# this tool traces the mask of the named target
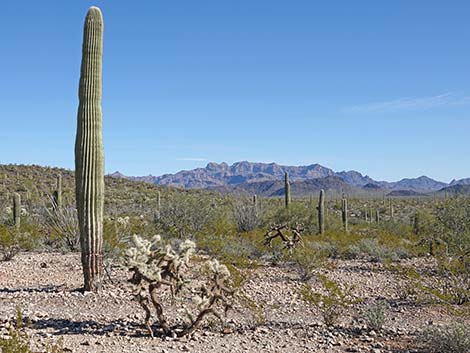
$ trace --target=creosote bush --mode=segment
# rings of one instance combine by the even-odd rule
[[[37,235],[34,231],[33,227],[29,224],[23,222],[19,229],[13,226],[8,226],[0,224],[0,261],[9,261],[13,259],[20,251],[30,250],[37,247],[38,240]]]
[[[348,287],[342,289],[339,284],[327,278],[325,275],[319,274],[318,279],[322,285],[323,293],[315,292],[309,284],[303,284],[300,289],[300,294],[303,300],[319,309],[322,315],[325,325],[330,326],[334,326],[337,322],[339,318],[344,312],[348,308],[358,301],[351,295],[352,288]]]
[[[162,331],[162,335],[177,336],[184,336],[196,330],[202,323],[206,316],[213,315],[223,323],[222,313],[226,313],[232,306],[231,302],[234,292],[230,287],[230,272],[225,265],[221,264],[216,260],[207,260],[205,267],[207,275],[204,283],[198,286],[190,282],[185,270],[189,269],[191,256],[195,251],[195,243],[189,240],[181,241],[175,248],[168,244],[164,245],[160,236],[156,236],[151,240],[147,240],[135,235],[133,239],[133,246],[127,250],[125,258],[125,266],[132,272],[132,277],[129,282],[133,285],[133,293],[145,312],[145,325],[153,337],[154,333],[151,322],[151,305],[155,309],[158,320],[157,325]],[[192,302],[196,307],[193,312],[186,308],[186,321],[184,325],[170,326],[165,315],[160,288],[168,288],[173,299],[178,297],[182,300],[191,295]]]
[[[447,326],[426,328],[419,337],[419,342],[426,350],[426,352],[435,353],[466,353],[470,352],[470,325],[463,323],[455,323]]]

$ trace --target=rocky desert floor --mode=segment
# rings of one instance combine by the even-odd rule
[[[20,308],[29,322],[27,332],[38,347],[44,344],[61,341],[65,351],[76,352],[305,352],[420,352],[415,336],[428,325],[448,324],[455,320],[446,307],[414,300],[411,296],[413,284],[398,271],[391,271],[387,265],[359,260],[336,260],[318,271],[341,284],[352,287],[353,295],[361,300],[343,313],[336,327],[327,327],[323,323],[319,309],[308,304],[301,297],[298,290],[302,285],[297,272],[290,266],[260,266],[253,271],[244,286],[244,293],[259,305],[265,319],[261,320],[240,304],[227,314],[225,327],[212,320],[190,336],[182,338],[159,337],[151,338],[142,323],[144,314],[138,303],[134,301],[126,280],[129,274],[117,266],[111,268],[110,278],[114,281],[107,280],[101,294],[81,293],[82,277],[79,254],[41,253],[22,253],[10,261],[0,263],[0,333],[5,334],[15,315],[16,308]],[[385,300],[388,304],[384,329],[378,332],[367,329],[362,313],[367,304],[378,300]],[[433,269],[433,260],[420,258],[400,262],[400,268]],[[167,310],[168,319],[183,315],[181,306],[175,305]],[[314,277],[307,283],[315,290],[321,286]],[[470,322],[468,316],[458,319]]]

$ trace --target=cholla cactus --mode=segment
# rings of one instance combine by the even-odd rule
[[[164,285],[169,287],[173,296],[178,293],[184,284],[184,282],[181,272],[182,266],[188,264],[190,255],[194,252],[195,246],[194,242],[188,241],[182,242],[176,252],[170,245],[164,246],[161,242],[161,238],[158,234],[150,241],[134,235],[132,239],[134,246],[126,251],[125,263],[127,268],[133,273],[130,283],[134,286],[134,294],[142,307],[146,311],[145,324],[153,338],[153,332],[150,321],[151,317],[150,303],[151,301],[156,310],[159,323],[165,334],[170,334],[171,330],[163,313],[163,308],[158,299],[156,291]]]
[[[228,287],[228,284],[231,276],[230,272],[226,266],[218,262],[217,259],[207,261],[206,266],[210,273],[210,280],[208,284],[201,287],[197,296],[193,298],[193,302],[197,305],[199,312],[195,319],[188,311],[187,315],[190,321],[186,326],[181,335],[185,335],[190,333],[197,329],[205,316],[211,314],[218,318],[223,323],[222,315],[215,309],[219,303],[223,308],[225,313],[232,308],[232,304],[229,301],[228,297],[233,295],[234,291]]]
[[[284,246],[283,248],[291,251],[298,246],[304,246],[303,239],[301,234],[305,229],[303,224],[296,224],[296,227],[291,227],[286,224],[274,224],[268,230],[265,234],[265,240],[264,245],[268,246],[272,246],[272,241],[277,238],[280,238]],[[293,234],[291,235],[282,232],[284,229],[287,233],[289,231]]]
[[[157,314],[158,326],[162,328],[164,335],[183,336],[197,329],[205,316],[211,314],[221,319],[221,315],[216,310],[216,304],[222,304],[226,310],[230,307],[227,296],[234,293],[228,287],[228,280],[231,274],[226,267],[215,260],[208,262],[208,268],[211,274],[209,282],[196,291],[197,296],[192,300],[197,303],[199,311],[195,319],[187,312],[190,322],[183,327],[170,327],[167,322],[157,290],[166,285],[170,290],[173,297],[179,294],[189,281],[185,279],[182,269],[189,267],[191,256],[195,251],[195,243],[189,240],[182,242],[175,248],[170,245],[164,245],[160,236],[156,236],[150,241],[134,235],[132,239],[134,245],[126,251],[125,265],[133,274],[129,282],[133,285],[134,295],[146,313],[145,324],[151,335],[154,335],[150,320],[152,315],[150,307],[152,304]]]

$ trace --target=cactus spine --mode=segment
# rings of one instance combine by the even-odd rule
[[[21,216],[21,197],[19,193],[14,193],[13,198],[13,221],[16,228],[20,228]]]
[[[58,174],[56,182],[56,189],[54,193],[54,206],[58,208],[61,208],[62,206],[62,175],[60,174]]]
[[[342,212],[342,219],[343,227],[345,232],[349,232],[348,221],[348,204],[347,199],[343,194],[342,203],[342,208],[341,206]]]
[[[290,187],[289,176],[288,172],[285,172],[285,207],[288,208],[290,207],[291,199],[291,192]]]
[[[322,188],[320,191],[319,199],[319,203],[317,208],[318,212],[318,214],[319,234],[323,234],[325,230],[325,225],[324,221],[325,213],[325,192]]]
[[[103,19],[100,9],[91,6],[85,18],[82,52],[81,72],[79,88],[79,104],[77,118],[77,130],[75,146],[75,163],[76,199],[80,232],[81,258],[84,276],[84,291],[96,291],[100,290],[103,267],[103,217],[104,195],[104,156],[102,140],[102,112],[101,108],[102,86],[102,57],[103,35]]]

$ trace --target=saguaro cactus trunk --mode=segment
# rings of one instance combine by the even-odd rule
[[[324,220],[325,214],[325,205],[324,207],[325,201],[325,191],[322,189],[320,192],[319,199],[319,203],[317,208],[318,212],[318,214],[319,234],[323,234],[325,230],[325,225]]]
[[[97,7],[90,7],[85,20],[82,53],[81,72],[79,88],[79,105],[77,119],[77,130],[75,148],[76,199],[80,232],[81,255],[84,277],[84,291],[96,291],[100,290],[103,267],[103,252],[102,248],[103,240],[104,174],[104,156],[102,140],[102,111],[101,107],[102,87],[102,58],[103,36],[103,20],[101,12]]]
[[[344,197],[342,200],[342,219],[343,227],[345,232],[349,232],[348,217],[348,205],[347,198]]]
[[[156,208],[154,214],[154,222],[157,223],[159,222],[161,213],[161,195],[160,191],[157,191],[157,203]]]
[[[56,189],[54,192],[54,207],[61,208],[62,206],[62,175],[60,174],[58,174],[56,182]]]
[[[288,208],[290,207],[291,199],[291,192],[290,187],[289,176],[288,172],[285,172],[285,207]]]
[[[13,221],[16,228],[20,228],[21,222],[21,197],[19,193],[14,193],[13,196]]]

